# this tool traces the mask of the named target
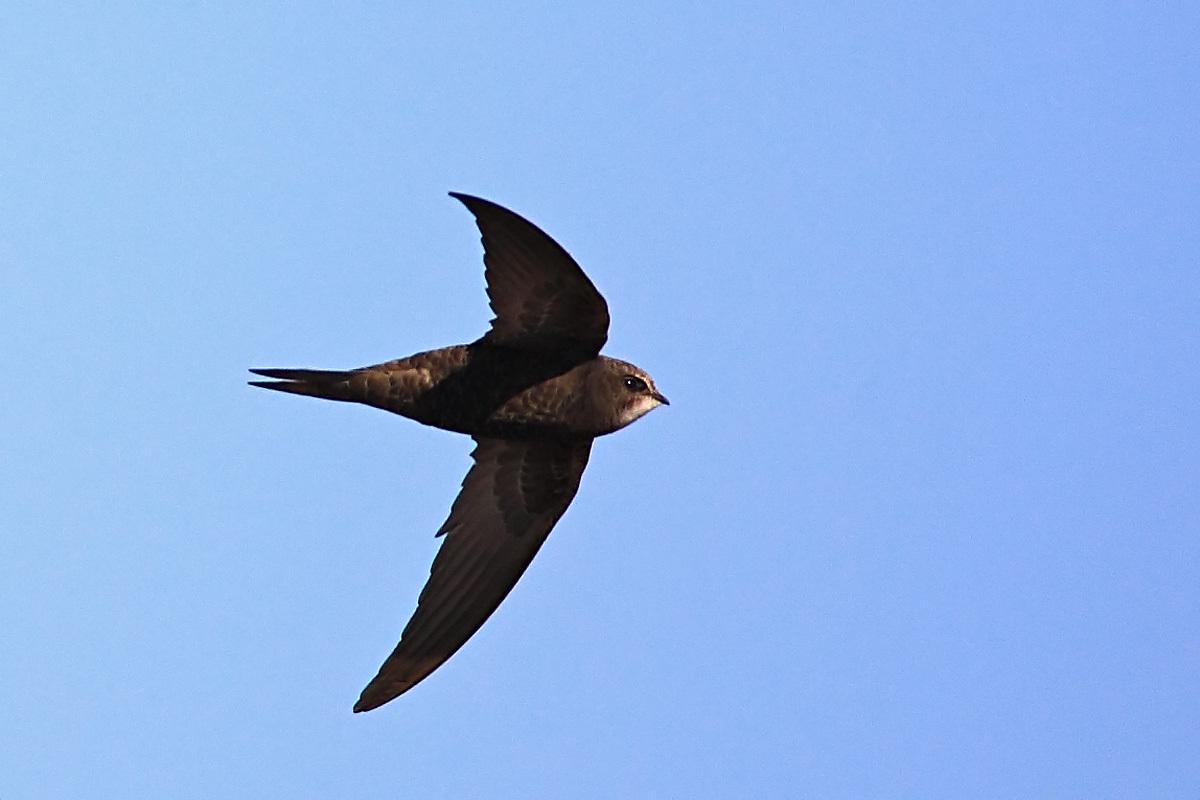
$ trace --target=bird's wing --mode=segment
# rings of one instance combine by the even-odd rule
[[[494,315],[490,330],[481,340],[487,343],[560,354],[581,362],[596,356],[607,339],[609,316],[606,301],[572,257],[546,233],[520,216],[490,201],[458,193],[450,195],[463,202],[475,217],[482,235],[487,290]]]
[[[517,441],[477,438],[474,460],[448,518],[438,533],[446,537],[433,563],[429,579],[419,597],[418,608],[404,630],[400,642],[362,694],[353,710],[364,711],[380,706],[411,688],[445,662],[473,635],[509,593],[575,495],[590,453],[591,439],[571,442],[543,441]]]

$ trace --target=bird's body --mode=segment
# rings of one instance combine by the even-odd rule
[[[572,258],[544,232],[509,210],[479,198],[453,193],[474,214],[483,236],[488,294],[496,316],[489,331],[474,343],[421,352],[408,357],[354,370],[258,369],[254,373],[275,380],[251,382],[255,386],[308,396],[368,405],[475,438],[474,465],[438,534],[446,536],[402,639],[355,705],[356,712],[372,709],[402,694],[442,664],[470,638],[511,590],[575,495],[595,437],[615,432],[666,401],[648,374],[632,364],[598,354],[607,337],[609,319],[606,302]]]
[[[629,374],[643,374],[633,364],[602,356],[577,364],[512,348],[477,342],[418,353],[409,357],[348,371],[298,370],[256,370],[256,374],[288,381],[284,383],[252,382],[258,386],[327,399],[361,403],[401,415],[427,425],[474,436],[517,439],[540,438],[593,438],[622,428],[650,409],[633,398],[624,403],[617,402],[626,392],[618,382]]]

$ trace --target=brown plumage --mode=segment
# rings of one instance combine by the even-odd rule
[[[402,694],[438,668],[474,634],[511,590],[575,495],[595,437],[618,430],[666,401],[648,374],[631,364],[598,354],[607,337],[609,318],[606,302],[570,255],[539,228],[512,212],[484,199],[453,193],[474,215],[482,235],[488,297],[495,314],[490,330],[479,340],[354,370],[256,369],[252,373],[276,380],[250,382],[255,386],[314,397],[365,404],[475,438],[474,462],[438,536],[445,536],[413,615],[394,650],[353,708],[368,711]]]

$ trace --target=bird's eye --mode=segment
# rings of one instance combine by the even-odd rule
[[[642,392],[646,391],[648,387],[644,380],[635,376],[626,376],[623,380],[624,387],[633,392]]]

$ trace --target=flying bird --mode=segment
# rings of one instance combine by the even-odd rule
[[[599,354],[608,337],[609,315],[605,300],[572,257],[540,228],[496,203],[464,194],[450,193],[472,212],[482,236],[487,294],[495,317],[485,335],[469,344],[446,347],[371,366],[342,371],[303,369],[252,369],[254,374],[274,380],[250,382],[254,386],[318,398],[364,404],[474,438],[473,463],[445,522],[436,533],[444,538],[414,612],[395,648],[353,707],[356,712],[371,710],[407,692],[452,656],[482,625],[512,589],[575,496],[595,438],[623,428],[668,401],[647,372],[632,364]]]

